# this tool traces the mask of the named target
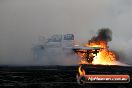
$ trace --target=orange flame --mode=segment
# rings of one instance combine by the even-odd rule
[[[101,47],[102,48],[99,52],[98,54],[97,52],[97,55],[92,54],[94,57],[92,63],[92,64],[97,65],[95,64],[108,65],[115,65],[116,59],[117,61],[116,54],[114,52],[109,50],[107,44],[107,42],[105,41],[93,41],[88,44],[85,44],[85,46],[90,47]],[[81,57],[79,65],[80,64],[90,64],[83,58],[85,58],[85,54],[83,53],[82,53],[77,54]],[[81,65],[79,68],[79,74],[81,75],[85,75],[85,71],[86,70],[82,69]]]
[[[99,47],[104,48],[100,50],[98,54],[97,52],[97,55],[92,54],[94,57],[92,63],[93,64],[109,65],[114,65],[116,60],[116,54],[112,51],[109,50],[107,44],[107,42],[105,41],[93,41],[88,44],[85,44],[85,46],[92,47]],[[85,54],[81,53],[83,54],[79,53],[81,54],[77,54],[81,57],[80,63],[78,64],[90,64],[86,61],[85,61],[83,57],[85,57]]]
[[[116,54],[112,51],[109,50],[107,44],[107,42],[105,41],[95,41],[90,43],[89,42],[89,46],[93,47],[97,46],[103,48],[102,50],[99,50],[101,51],[97,54],[98,55],[94,57],[92,64],[96,64],[109,65],[114,65],[116,60]]]
[[[98,56],[95,56],[93,61],[92,64],[96,64],[109,65],[114,65],[115,63],[114,62],[116,61],[116,57],[114,53],[111,51],[105,49],[103,50],[96,55]]]

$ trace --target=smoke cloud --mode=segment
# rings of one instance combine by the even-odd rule
[[[101,28],[103,29],[99,29],[98,34],[98,35],[93,37],[89,42],[96,41],[104,41],[108,42],[112,40],[112,31],[108,28]]]
[[[44,36],[47,38],[53,35],[54,34],[62,34],[73,33],[75,36],[75,40],[79,42],[84,43],[88,40],[96,33],[98,29],[103,28],[110,28],[112,32],[112,39],[111,36],[111,32],[109,36],[102,36],[101,38],[105,39],[108,41],[112,40],[108,45],[110,49],[115,50],[115,51],[120,53],[119,56],[124,63],[127,63],[132,64],[132,58],[131,60],[132,54],[131,55],[132,49],[132,34],[131,36],[132,30],[132,1],[130,0],[0,0],[0,65],[32,65],[36,64],[36,61],[34,60],[34,56],[33,47],[37,45],[39,43],[38,40],[39,36]],[[73,62],[76,61],[71,58],[72,59],[67,59],[66,63],[65,62],[66,59],[61,59],[60,58],[61,62],[55,58],[54,59],[44,58],[42,62],[40,60],[38,64],[41,62],[41,64],[50,64],[48,65],[54,64],[63,63],[68,64],[69,62]],[[108,31],[106,31],[99,33],[101,34]],[[38,52],[42,53],[44,51],[38,51]],[[51,51],[53,51],[51,49],[50,51],[46,51],[47,53]]]

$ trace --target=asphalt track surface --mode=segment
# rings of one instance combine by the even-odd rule
[[[90,84],[80,85],[77,83],[76,76],[78,72],[78,66],[0,66],[0,88],[8,88],[6,87],[15,88],[34,88],[32,87],[41,88],[132,88],[132,82],[123,84],[124,83],[112,84],[105,83],[101,84]],[[132,76],[132,67],[114,66],[108,66],[94,65],[90,65],[88,66],[84,66],[85,69],[87,74],[126,74],[130,75],[131,78]]]

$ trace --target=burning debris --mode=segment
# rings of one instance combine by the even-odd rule
[[[84,47],[78,48],[73,49],[74,51],[75,52],[81,57],[79,65],[81,65],[78,68],[78,74],[76,75],[77,81],[78,83],[82,85],[83,83],[84,85],[87,81],[91,82],[91,77],[89,80],[89,75],[87,75],[87,73],[89,70],[87,72],[86,68],[87,70],[87,67],[94,65],[96,66],[97,64],[99,65],[117,65],[117,56],[115,52],[108,49],[108,42],[112,40],[112,34],[111,30],[107,28],[102,28],[104,29],[100,29],[97,36],[94,37],[90,40],[89,40],[87,44],[84,44]],[[105,76],[109,77],[112,75],[106,75]],[[100,75],[100,77],[103,77],[103,75]],[[130,81],[128,74],[127,76]],[[94,77],[95,77],[95,75],[91,75]],[[97,81],[98,80],[94,81],[97,82]],[[108,66],[110,67],[112,66]],[[97,76],[99,76],[98,74]],[[129,82],[128,80],[127,82]],[[91,64],[93,65],[90,65]],[[119,76],[120,78],[120,75]]]
[[[81,59],[80,58],[80,63],[79,63],[80,65],[78,69],[79,74],[77,75],[77,79],[80,85],[81,83],[83,84],[85,82],[84,75],[86,75],[86,73],[83,67],[83,65],[87,64],[91,64],[96,65],[94,64],[107,65],[115,65],[116,61],[117,61],[117,57],[114,51],[109,50],[108,47],[108,42],[112,40],[112,34],[111,30],[107,28],[102,28],[104,29],[100,29],[97,36],[94,36],[91,40],[90,39],[86,45],[85,43],[83,48],[81,48],[77,49],[77,48],[73,51],[75,52],[79,55]]]
[[[112,34],[111,30],[107,28],[102,28],[104,29],[100,29],[97,36],[95,36],[90,40],[89,40],[87,44],[84,44],[84,46],[89,47],[100,47],[100,50],[96,53],[98,54],[92,53],[94,52],[88,53],[82,53],[82,52],[78,54],[81,58],[80,63],[81,64],[94,64],[109,65],[114,65],[117,59],[117,56],[115,52],[108,49],[108,42],[112,40]],[[94,49],[91,51],[95,51]],[[83,60],[86,59],[88,60]]]
[[[103,28],[105,29],[100,29],[98,33],[97,37],[93,37],[88,43],[88,46],[92,47],[97,46],[103,48],[102,50],[99,50],[101,51],[97,54],[98,55],[94,57],[96,58],[94,58],[92,63],[95,64],[110,65],[114,65],[116,60],[117,60],[116,54],[112,51],[111,52],[108,48],[108,45],[107,45],[110,40],[111,42],[112,38],[112,33],[110,29],[106,28],[107,29]]]

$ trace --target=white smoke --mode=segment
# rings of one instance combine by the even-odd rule
[[[77,65],[79,63],[79,59],[72,50],[73,45],[74,46],[73,42],[74,44],[74,35],[72,34],[58,35],[56,34],[45,40],[45,43],[44,40],[43,41],[44,37],[40,38],[40,40],[37,45],[33,46],[33,49],[32,49],[34,53],[34,61],[36,62],[35,65]],[[66,36],[69,35],[71,36]]]
[[[131,55],[132,35],[131,36],[132,30],[132,1],[130,0],[0,0],[0,64],[24,64],[22,65],[29,64],[34,64],[33,59],[33,55],[32,48],[37,41],[39,36],[44,36],[48,37],[54,34],[61,34],[74,33],[75,35],[75,40],[83,42],[85,42],[91,38],[97,31],[98,29],[103,28],[109,28],[112,30],[113,34],[113,39],[109,44],[109,46],[115,50],[119,50],[119,52],[123,52],[125,55],[125,59],[121,59],[125,62],[128,63],[132,63]]]

